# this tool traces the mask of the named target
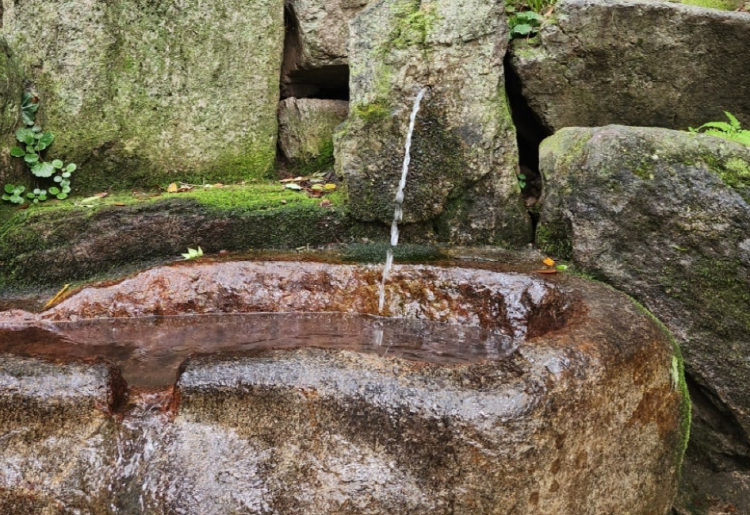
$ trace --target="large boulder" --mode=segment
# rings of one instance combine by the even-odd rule
[[[554,278],[463,268],[398,266],[389,283],[388,319],[370,320],[374,329],[351,342],[334,341],[331,348],[263,349],[193,358],[183,365],[177,383],[160,392],[131,390],[126,397],[97,365],[54,365],[0,355],[0,407],[35,397],[0,422],[7,439],[0,448],[0,504],[7,515],[28,515],[41,507],[74,506],[82,514],[152,513],[217,514],[233,513],[416,514],[598,515],[602,514],[665,515],[670,511],[686,434],[688,405],[677,348],[664,328],[627,297],[607,287],[572,276]],[[118,284],[86,289],[36,321],[46,324],[91,315],[145,316],[159,303],[163,312],[251,311],[376,313],[378,267],[286,262],[238,262],[159,268]],[[432,323],[441,334],[489,334],[494,340],[465,339],[472,352],[445,354],[442,342],[431,340],[419,349],[379,346],[375,332],[389,322]],[[26,427],[39,427],[40,438],[27,438]],[[146,341],[140,347],[154,351],[160,342]],[[91,375],[98,379],[98,389],[90,391]],[[47,415],[56,406],[62,407],[54,418]],[[81,409],[65,409],[80,399]],[[33,491],[24,478],[33,478]]]
[[[43,127],[58,136],[50,152],[80,166],[73,187],[90,190],[138,184],[149,186],[173,180],[225,180],[263,176],[273,169],[276,150],[276,118],[283,39],[283,0],[258,0],[249,8],[245,2],[232,0],[218,4],[198,1],[149,3],[136,0],[63,0],[55,1],[34,0],[17,3],[3,12],[3,32],[22,68],[23,78],[34,86],[43,104],[37,116]]]
[[[729,111],[750,127],[750,69],[747,65],[750,42],[750,14],[699,8],[672,2],[629,0],[562,0],[555,5],[555,20],[542,29],[538,38],[530,44],[524,40],[513,41],[511,62],[523,85],[523,93],[532,109],[546,127],[552,131],[571,126],[601,126],[609,124],[662,127],[685,130],[713,120],[726,120],[722,111]]]
[[[371,4],[351,22],[350,67],[351,104],[348,121],[335,138],[337,172],[342,176],[348,188],[351,213],[360,220],[390,223],[393,217],[395,192],[400,179],[410,114],[419,90],[429,87],[416,118],[403,210],[405,222],[433,221],[440,239],[456,243],[492,242],[519,245],[530,240],[530,222],[523,206],[517,181],[518,157],[516,138],[505,93],[503,61],[508,35],[503,2],[471,0],[458,4],[448,0],[417,2],[409,0],[385,0]]]
[[[572,260],[578,268],[637,298],[673,331],[681,344],[696,403],[688,466],[685,472],[684,505],[706,506],[708,497],[735,504],[742,513],[750,512],[750,477],[746,462],[750,444],[750,363],[747,358],[750,353],[750,148],[715,137],[661,129],[610,126],[601,128],[571,128],[562,130],[542,144],[540,165],[544,180],[543,204],[537,234],[537,244],[548,251]],[[722,473],[721,479],[707,483],[703,478]]]

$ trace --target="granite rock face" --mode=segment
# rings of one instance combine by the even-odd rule
[[[122,387],[117,371],[103,364],[55,364],[33,359],[0,354],[0,433],[3,439],[0,449],[0,512],[10,515],[45,514],[65,514],[77,509],[85,513],[109,513],[109,491],[111,475],[107,468],[112,465],[117,451],[117,442],[112,436],[117,424],[109,414]]]
[[[285,4],[285,26],[286,30],[285,39],[284,60],[282,72],[282,97],[336,98],[345,100],[348,87],[348,57],[349,23],[367,4],[369,0],[288,0]]]
[[[0,38],[0,145],[0,184],[13,183],[17,184],[19,179],[23,180],[25,168],[22,164],[23,160],[11,157],[9,151],[10,147],[16,144],[14,133],[20,116],[20,105],[22,100],[23,82],[18,66],[4,38]]]
[[[237,512],[347,514],[515,514],[599,515],[603,513],[666,515],[670,510],[685,438],[688,406],[679,358],[667,332],[628,298],[604,286],[568,275],[551,280],[488,271],[415,266],[398,268],[391,285],[393,316],[418,318],[429,317],[464,326],[526,327],[516,350],[502,359],[477,359],[451,363],[329,349],[260,350],[244,354],[195,357],[184,364],[174,391],[125,393],[103,365],[59,365],[0,355],[0,424],[11,443],[0,448],[0,505],[8,515],[22,515],[72,506],[81,514],[220,514]],[[371,268],[310,263],[243,263],[227,264],[163,269],[163,281],[149,293],[177,303],[191,293],[234,290],[240,306],[239,280],[255,267],[255,276],[246,281],[248,307],[263,312],[265,301],[284,310],[345,310],[340,289],[349,292],[350,311],[367,313],[374,303],[350,300],[372,295]],[[44,319],[91,315],[96,292],[81,292]],[[100,289],[100,295],[115,295],[124,313],[146,305],[128,282]],[[39,409],[13,410],[19,399],[36,395]],[[413,296],[418,284],[433,288],[418,304]],[[27,426],[54,433],[54,438],[26,434]],[[183,282],[177,277],[190,269],[201,276]],[[97,477],[97,484],[72,483],[72,478]],[[315,281],[336,286],[327,292],[313,288]],[[154,274],[133,279],[144,286]],[[68,466],[61,472],[61,455]]]
[[[22,70],[22,78],[32,84],[43,103],[37,116],[43,127],[58,136],[50,153],[79,165],[74,188],[99,191],[112,187],[151,186],[161,180],[213,178],[225,180],[263,176],[273,169],[276,147],[276,115],[283,41],[283,0],[259,0],[250,8],[243,2],[206,3],[198,1],[149,3],[141,0],[91,1],[67,0],[53,1],[35,0],[8,4],[3,13],[3,32]]]
[[[562,0],[555,5],[555,21],[541,30],[537,46],[531,46],[521,39],[512,44],[512,66],[523,83],[523,93],[532,109],[546,127],[552,131],[565,127],[600,126],[611,124],[661,127],[684,130],[710,121],[725,120],[723,111],[730,111],[746,126],[750,126],[750,69],[747,65],[750,42],[750,14],[699,8],[672,2],[628,0]]]
[[[528,243],[530,236],[530,222],[522,203],[516,177],[518,170],[518,154],[515,134],[505,94],[503,60],[507,45],[507,28],[502,1],[466,1],[459,4],[446,0],[416,2],[409,0],[387,0],[371,4],[351,22],[350,61],[350,109],[348,121],[335,138],[337,171],[347,185],[353,215],[361,220],[389,222],[393,219],[395,193],[400,178],[410,114],[418,91],[429,88],[418,113],[412,143],[410,168],[405,190],[404,222],[433,221],[440,239],[455,243],[502,243],[513,246]]]
[[[367,5],[368,0],[289,0],[287,6],[294,15],[299,49],[296,62],[298,67],[306,69],[317,69],[339,65],[348,65],[349,22]]]
[[[333,156],[333,139],[334,129],[346,119],[348,112],[348,102],[343,100],[305,99],[288,98],[279,103],[279,146],[285,158],[295,165],[314,165],[316,160],[331,160]]]
[[[682,347],[696,408],[684,484],[682,506],[689,513],[702,513],[696,506],[708,506],[710,497],[734,505],[742,512],[750,510],[749,469],[743,464],[750,448],[750,395],[747,388],[750,377],[750,247],[750,148],[714,137],[660,129],[610,126],[596,129],[575,128],[563,129],[542,144],[540,162],[545,184],[536,243],[552,254],[572,259],[577,267],[638,299],[674,332]],[[700,480],[706,477],[723,478],[717,481]]]

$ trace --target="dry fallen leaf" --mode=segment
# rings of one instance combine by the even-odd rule
[[[535,270],[534,272],[541,274],[556,274],[558,271],[555,269],[541,269],[539,270]]]
[[[325,199],[321,201],[319,205],[321,207],[330,207],[332,204],[331,200]]]
[[[121,207],[125,206],[127,204],[123,203],[114,203],[114,206]]]
[[[178,187],[176,183],[170,183],[167,189],[168,194],[169,193],[175,193],[178,191]]]
[[[546,257],[543,261],[544,264],[548,266],[553,266],[555,263],[555,261],[548,257]]]

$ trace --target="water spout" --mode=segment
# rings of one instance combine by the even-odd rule
[[[420,90],[416,98],[411,112],[409,125],[405,145],[405,151],[401,177],[395,199],[395,207],[393,220],[391,226],[391,232],[390,247],[387,251],[379,293],[379,313],[382,313],[385,301],[385,284],[393,264],[393,249],[397,246],[399,237],[398,223],[403,219],[403,211],[402,207],[404,199],[404,190],[406,183],[410,161],[410,150],[415,122],[421,101],[429,88],[424,87]]]

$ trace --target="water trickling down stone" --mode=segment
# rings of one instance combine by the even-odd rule
[[[402,220],[403,216],[403,211],[402,207],[404,198],[404,190],[406,183],[410,161],[410,150],[413,132],[417,115],[421,101],[426,93],[428,88],[423,88],[419,92],[416,98],[411,112],[409,125],[405,145],[405,152],[401,177],[395,199],[395,206],[394,215],[391,227],[391,234],[390,247],[387,252],[379,293],[379,312],[382,313],[384,307],[385,297],[385,284],[393,263],[393,249],[397,246],[399,237],[398,222]]]

